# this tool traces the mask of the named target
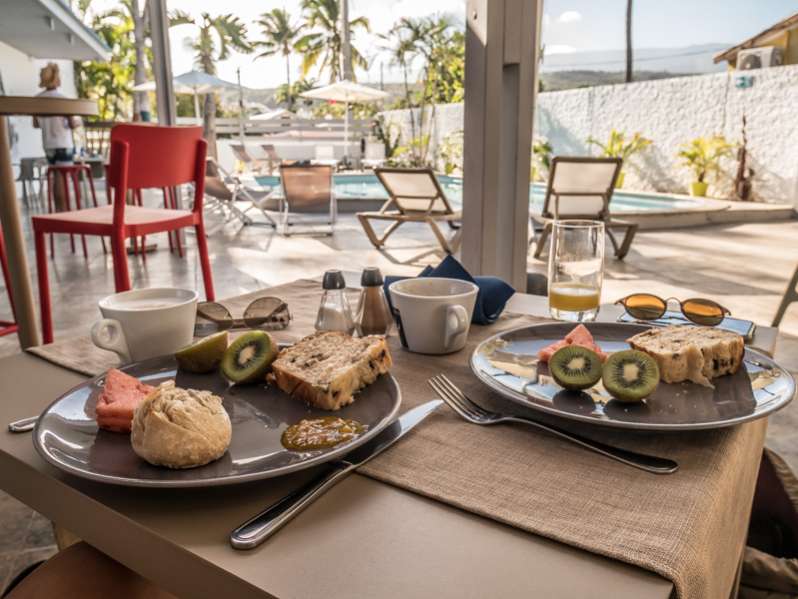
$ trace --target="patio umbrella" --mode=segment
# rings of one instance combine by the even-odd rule
[[[226,81],[218,77],[199,71],[193,70],[174,77],[174,89],[175,93],[184,94],[194,94],[194,107],[195,117],[199,118],[199,95],[208,93],[219,90],[225,90],[238,89],[238,84]],[[132,87],[133,91],[155,91],[156,85],[154,81],[150,81]]]
[[[361,103],[378,101],[386,98],[390,95],[383,91],[347,80],[342,80],[332,84],[310,90],[299,95],[307,98],[341,102],[345,102],[345,158],[348,158],[349,103]]]

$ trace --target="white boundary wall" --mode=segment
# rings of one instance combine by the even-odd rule
[[[696,137],[721,134],[731,141],[740,141],[742,114],[747,116],[749,166],[755,170],[754,192],[757,199],[798,204],[798,65],[745,72],[754,79],[752,87],[745,89],[736,88],[734,72],[543,93],[539,94],[534,135],[548,138],[557,154],[570,155],[596,154],[597,150],[586,145],[588,135],[604,141],[613,127],[629,133],[638,131],[655,142],[648,150],[632,158],[626,168],[625,189],[686,193],[692,177],[691,172],[680,165],[676,154],[680,145]],[[433,146],[449,134],[463,127],[463,104],[437,106],[431,138]],[[710,195],[725,197],[729,196],[737,162],[729,159],[723,166],[725,172],[710,188]],[[389,111],[384,113],[387,119],[402,126],[405,140],[409,138],[407,111]]]

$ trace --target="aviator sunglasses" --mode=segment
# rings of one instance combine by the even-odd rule
[[[675,298],[664,299],[652,294],[639,293],[630,295],[617,301],[616,304],[621,304],[629,315],[639,320],[655,320],[661,318],[667,311],[669,302],[674,301],[678,303],[682,314],[690,321],[697,324],[707,326],[714,326],[720,324],[726,316],[730,315],[730,311],[714,301],[701,298],[693,298],[682,301]]]
[[[204,336],[215,332],[237,328],[259,328],[269,330],[279,330],[284,329],[289,325],[291,317],[287,304],[281,299],[269,296],[255,299],[246,308],[241,318],[234,318],[228,309],[222,304],[215,302],[202,302],[197,305],[195,336]]]

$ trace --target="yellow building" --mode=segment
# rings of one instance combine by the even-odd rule
[[[798,13],[786,18],[745,41],[718,54],[714,58],[714,62],[727,61],[730,69],[747,69],[781,65],[798,64]]]

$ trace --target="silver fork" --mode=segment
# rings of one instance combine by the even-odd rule
[[[625,464],[656,474],[670,474],[678,470],[678,463],[669,459],[639,453],[612,446],[574,434],[550,425],[527,418],[502,414],[486,410],[472,401],[443,374],[429,378],[428,383],[442,400],[458,414],[470,423],[481,425],[489,425],[503,423],[522,423],[544,431]]]

